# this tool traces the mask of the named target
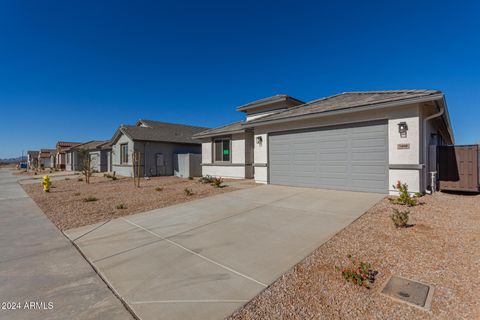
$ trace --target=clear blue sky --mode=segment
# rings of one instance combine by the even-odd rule
[[[206,126],[216,126],[241,119],[243,115],[236,112],[235,107],[253,100],[280,93],[285,93],[306,101],[346,91],[418,88],[437,89],[445,91],[456,138],[458,143],[472,143],[480,140],[480,1],[332,1],[217,1],[167,1],[39,1],[3,0],[0,6],[0,158],[20,155],[22,150],[54,147],[57,140],[80,141],[95,139],[109,139],[120,124],[132,123],[141,118]]]

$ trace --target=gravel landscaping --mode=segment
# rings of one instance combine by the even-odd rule
[[[148,180],[141,179],[140,188],[134,186],[133,179],[120,177],[116,181],[103,177],[90,177],[90,184],[78,180],[81,176],[72,176],[59,181],[53,181],[53,187],[49,193],[43,192],[40,182],[32,184],[23,184],[22,186],[29,195],[57,227],[62,230],[88,225],[113,218],[132,214],[172,205],[239,189],[236,185],[242,188],[256,185],[249,181],[236,181],[229,187],[229,180],[225,181],[226,186],[222,188],[215,188],[208,184],[199,183],[198,179],[192,180],[175,177],[155,177]],[[186,188],[193,193],[187,196]]]
[[[232,315],[230,319],[404,319],[480,319],[480,281],[479,277],[480,255],[480,195],[459,195],[439,193],[420,198],[420,205],[410,208],[391,204],[388,198],[382,201],[307,257],[242,308]],[[406,304],[397,302],[378,293],[391,275],[396,275],[430,284],[435,287],[431,312],[424,311]],[[335,266],[347,266],[349,254],[371,264],[378,274],[373,285],[368,289],[345,282],[339,271],[335,271]],[[408,228],[395,228],[390,218],[393,208],[411,211]]]

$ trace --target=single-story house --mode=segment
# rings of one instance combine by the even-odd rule
[[[38,155],[38,164],[40,168],[54,168],[55,166],[55,159],[56,149],[41,149]]]
[[[56,153],[55,158],[56,168],[61,170],[65,170],[66,164],[66,150],[72,147],[80,144],[80,142],[74,142],[58,141],[56,145]]]
[[[93,140],[73,146],[65,150],[66,158],[66,165],[65,169],[68,171],[82,171],[84,166],[84,162],[85,156],[91,156],[93,151],[93,157],[90,158],[90,166],[92,171],[96,171],[100,172],[100,169],[107,166],[106,162],[101,161],[106,161],[106,157],[102,158],[102,156],[98,157],[96,151],[101,151],[101,147],[105,145],[108,141]]]
[[[240,106],[237,110],[246,114],[246,120],[198,133],[194,137],[202,142],[202,174],[232,178],[254,178],[256,182],[283,185],[396,194],[393,186],[398,180],[407,183],[411,192],[425,192],[431,188],[430,172],[436,171],[435,145],[454,144],[454,138],[444,93],[436,90],[393,90],[389,91],[347,92],[305,103],[287,95],[277,95]]]
[[[104,141],[99,144],[91,144],[89,149],[90,162],[92,171],[97,172],[109,172],[111,168],[111,149],[110,141]]]
[[[133,176],[133,169],[132,162],[134,154],[140,154],[140,176],[153,176],[174,175],[174,168],[175,154],[191,153],[196,154],[200,154],[202,149],[200,142],[192,138],[193,135],[207,129],[208,128],[147,120],[140,120],[134,125],[121,125],[117,130],[111,140],[112,150],[112,171],[123,176]]]
[[[39,155],[39,151],[27,151],[27,165],[29,169],[37,168],[38,166]]]

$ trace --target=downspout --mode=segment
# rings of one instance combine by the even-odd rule
[[[424,172],[424,177],[423,179],[425,184],[428,179],[428,174],[427,169],[429,162],[428,160],[429,143],[426,136],[427,134],[427,122],[435,118],[439,117],[443,115],[446,109],[440,106],[439,106],[437,102],[435,100],[435,105],[439,108],[439,112],[438,112],[423,119],[423,137],[424,143],[423,150]],[[425,191],[430,194],[432,190],[428,191],[425,187]],[[430,187],[433,188],[433,186]]]

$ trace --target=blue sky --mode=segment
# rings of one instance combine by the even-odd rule
[[[23,150],[54,146],[57,140],[78,141],[109,139],[120,124],[132,123],[141,118],[214,127],[241,119],[243,115],[235,111],[235,106],[278,93],[285,93],[306,101],[346,91],[418,88],[437,89],[445,91],[457,143],[471,143],[480,141],[480,1],[310,1],[191,1],[26,1],[6,0],[0,3],[0,158],[20,155]]]

